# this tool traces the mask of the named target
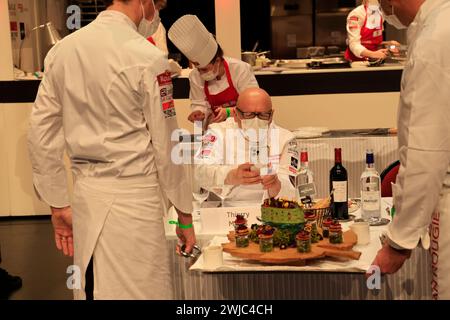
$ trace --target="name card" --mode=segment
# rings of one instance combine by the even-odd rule
[[[234,222],[237,215],[243,215],[247,220],[247,224],[249,228],[255,223],[260,223],[256,218],[261,216],[261,209],[260,205],[256,206],[234,207],[205,208],[201,208],[200,210],[202,229],[202,233],[215,234],[227,234],[234,229]]]

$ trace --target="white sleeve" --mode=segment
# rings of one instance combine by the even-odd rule
[[[194,158],[195,164],[195,177],[201,186],[208,188],[225,184],[225,180],[229,172],[238,166],[226,165],[224,158],[225,142],[223,135],[219,130],[209,129],[202,138],[202,142],[201,146],[197,151]]]
[[[51,58],[51,52],[46,59],[45,64],[47,71],[40,85],[36,100],[32,108],[30,120],[30,125],[28,133],[28,144],[29,154],[32,166],[33,176],[33,183],[38,197],[52,207],[60,208],[65,207],[70,205],[69,196],[67,186],[67,178],[63,158],[65,147],[65,143],[62,120],[62,108],[56,90],[51,69],[51,64],[48,63]]]
[[[347,40],[349,48],[353,54],[359,58],[362,58],[361,54],[366,49],[361,43],[361,30],[364,24],[365,18],[365,11],[364,14],[358,10],[353,10],[347,18],[347,23],[346,27],[347,31]]]
[[[190,93],[191,107],[192,111],[197,111],[197,110],[201,111],[206,115],[208,115],[211,109],[206,97],[204,90],[204,87],[200,78],[197,71],[193,70],[189,75]]]
[[[438,41],[428,40],[427,44],[423,48],[420,57],[416,54],[406,67],[403,81],[398,122],[400,147],[399,152],[401,165],[393,191],[396,214],[388,229],[388,237],[396,244],[404,248],[411,249],[417,246],[419,240],[423,240],[422,244],[429,242],[427,229],[431,221],[432,214],[436,210],[445,177],[450,161],[450,92],[445,84],[450,83],[450,65],[442,55],[446,56],[449,48],[444,49],[442,43],[432,43]]]
[[[248,88],[259,87],[259,86],[256,79],[252,69],[250,65],[248,63],[242,62],[241,67],[241,71],[239,75],[238,79],[236,79],[236,84],[238,92],[241,92]]]
[[[155,72],[147,68],[143,73],[142,79],[143,101],[143,111],[151,139],[159,181],[162,191],[171,203],[178,209],[185,213],[192,213],[192,198],[191,185],[188,181],[182,163],[178,164],[179,160],[172,159],[172,154],[175,149],[179,141],[172,141],[172,134],[178,130],[178,127],[172,95],[173,90],[170,73],[165,72],[156,76]],[[164,60],[164,66],[168,66],[167,60]]]

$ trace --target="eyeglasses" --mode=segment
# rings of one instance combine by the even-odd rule
[[[237,107],[234,109],[236,109],[243,119],[252,119],[256,117],[257,117],[262,120],[268,120],[271,118],[273,111],[274,110],[272,110],[268,112],[244,112]]]

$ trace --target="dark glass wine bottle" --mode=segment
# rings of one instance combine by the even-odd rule
[[[333,219],[346,220],[349,218],[348,213],[348,178],[346,169],[343,167],[342,163],[341,148],[335,148],[335,163],[334,167],[330,170],[330,193],[332,194],[331,199],[331,211]]]

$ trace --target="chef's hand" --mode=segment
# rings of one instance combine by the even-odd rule
[[[389,50],[387,49],[380,49],[376,51],[371,51],[369,55],[369,58],[380,60],[382,60],[386,59],[387,55]]]
[[[188,117],[188,120],[192,122],[199,121],[203,121],[205,119],[205,115],[202,111],[198,110],[195,110],[197,111],[193,111]]]
[[[227,119],[227,115],[226,108],[219,107],[216,111],[211,114],[210,121],[209,123],[217,123],[225,121]]]
[[[271,174],[273,175],[268,175],[262,176],[262,178],[261,185],[262,183],[264,189],[269,191],[268,192],[270,197],[272,198],[277,196],[281,190],[281,183],[276,174]]]
[[[406,260],[410,258],[411,250],[403,250],[401,251],[393,249],[389,244],[385,243],[382,248],[378,251],[377,255],[371,265],[379,266],[381,274],[391,274],[397,272],[402,266]],[[366,274],[366,277],[370,276],[370,274]]]
[[[72,226],[72,211],[70,206],[62,208],[55,208],[51,207],[52,216],[51,218],[54,230],[55,240],[56,246],[58,250],[62,250],[64,255],[72,257],[74,253],[73,239]]]
[[[249,185],[261,183],[262,180],[259,169],[252,170],[253,165],[249,163],[245,163],[238,166],[238,168],[230,170],[225,180],[225,184],[230,185]]]
[[[181,228],[177,225],[176,230],[177,236],[182,243],[186,245],[184,252],[188,253],[192,253],[193,247],[196,243],[196,239],[195,232],[193,227],[189,228]],[[192,216],[191,214],[186,214],[176,209],[178,216],[178,220],[180,224],[185,225],[189,225],[193,223]],[[176,252],[181,256],[181,247],[178,243],[176,247]]]

